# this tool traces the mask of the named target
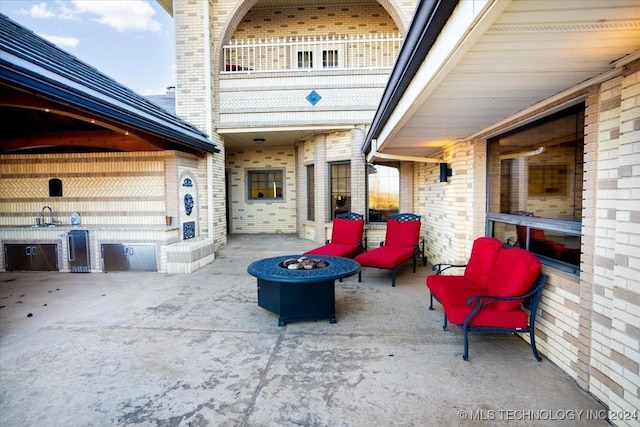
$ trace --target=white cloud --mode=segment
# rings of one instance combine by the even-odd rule
[[[78,45],[79,41],[77,38],[69,36],[69,37],[51,35],[43,34],[37,34],[42,38],[62,48],[65,47],[74,47]]]
[[[43,2],[33,5],[27,10],[22,9],[21,13],[27,14],[33,18],[46,19],[56,18],[62,20],[77,20],[74,11],[60,1],[56,1],[53,5],[57,6],[54,11],[48,7],[53,3],[47,3]]]
[[[30,16],[36,18],[41,18],[46,19],[51,18],[55,16],[55,14],[47,9],[47,4],[43,2],[43,3],[32,5],[26,13]]]
[[[153,19],[155,12],[148,1],[138,0],[121,1],[93,0],[73,0],[76,12],[83,14],[88,14],[97,15],[96,21],[102,24],[110,26],[120,32],[131,30],[138,31],[159,31],[161,27],[161,23]]]

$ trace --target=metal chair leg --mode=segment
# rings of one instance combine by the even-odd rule
[[[463,360],[467,361],[468,359],[468,349],[469,345],[468,340],[468,332],[465,328],[464,330],[464,345]]]
[[[531,346],[534,356],[538,362],[539,362],[543,361],[537,350],[536,344],[535,341],[535,332],[533,327],[530,327],[530,338]]]

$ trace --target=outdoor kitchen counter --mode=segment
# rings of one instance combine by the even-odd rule
[[[0,226],[0,231],[11,231],[22,232],[26,231],[39,232],[57,232],[75,230],[118,231],[137,231],[141,230],[146,231],[162,231],[177,230],[181,227],[177,225],[112,225],[107,224],[103,225],[65,225],[45,226],[17,225],[6,225]]]
[[[0,226],[0,251],[5,252],[3,249],[8,245],[21,245],[38,244],[56,245],[58,271],[66,272],[70,270],[70,232],[76,230],[87,231],[87,243],[91,257],[90,271],[95,272],[102,271],[102,249],[104,245],[122,244],[127,245],[142,245],[155,252],[157,271],[167,271],[168,259],[165,254],[172,245],[182,242],[181,235],[181,227],[177,225],[108,225],[80,225],[76,226],[64,225],[31,227],[27,225],[23,226]],[[0,271],[4,271],[8,268],[3,257],[0,253]],[[180,265],[176,268],[187,268]],[[177,260],[172,263],[177,265]],[[192,241],[200,240],[196,238]]]

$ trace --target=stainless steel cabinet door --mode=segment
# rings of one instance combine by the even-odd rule
[[[59,271],[57,253],[57,244],[4,244],[5,256],[5,269],[8,271]]]
[[[157,266],[155,245],[145,244],[102,244],[103,271],[157,271]]]

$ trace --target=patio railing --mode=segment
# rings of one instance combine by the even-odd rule
[[[291,38],[236,40],[231,40],[229,44],[223,46],[223,66],[222,73],[270,72],[304,70],[308,71],[334,69],[338,70],[353,69],[370,69],[391,68],[397,57],[404,38],[400,35],[391,34],[384,35],[373,34],[369,35],[289,37]]]

